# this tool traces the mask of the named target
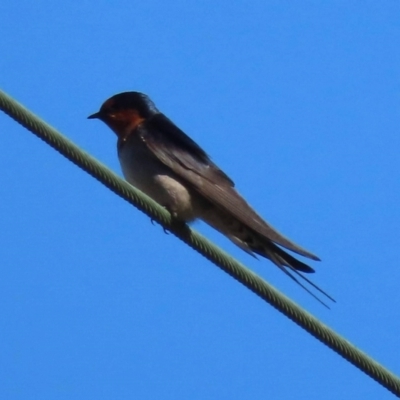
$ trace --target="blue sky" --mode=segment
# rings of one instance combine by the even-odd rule
[[[216,1],[131,1],[63,3],[18,1],[1,4],[0,87],[119,174],[114,134],[98,122],[85,119],[107,98],[120,91],[135,90],[147,93],[164,113],[207,150],[215,162],[233,178],[239,191],[270,222],[295,241],[319,255],[323,261],[312,265],[318,270],[312,279],[338,300],[331,311],[325,310],[266,260],[257,261],[239,250],[217,233],[199,223],[195,227],[340,334],[395,373],[400,374],[398,353],[400,289],[399,249],[400,201],[399,171],[400,7],[399,1],[214,2]],[[6,399],[161,399],[200,399],[317,398],[390,399],[392,395],[221,271],[156,225],[3,114],[0,118],[2,156],[0,160],[1,231],[0,334],[0,397]]]

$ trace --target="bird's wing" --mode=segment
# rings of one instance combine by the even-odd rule
[[[181,178],[189,184],[199,193],[212,203],[231,215],[250,228],[267,239],[292,251],[314,260],[319,260],[318,257],[289,240],[264,221],[235,190],[233,181],[211,161],[207,154],[191,139],[163,114],[158,113],[137,128],[139,134],[151,153],[164,164],[170,168]]]

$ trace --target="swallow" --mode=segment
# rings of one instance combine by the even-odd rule
[[[176,221],[187,223],[197,220],[202,220],[227,237],[244,251],[254,256],[259,255],[268,259],[325,306],[327,306],[295,277],[298,276],[332,301],[336,301],[301,273],[313,273],[314,269],[288,253],[285,249],[315,261],[321,261],[317,256],[296,244],[280,233],[264,220],[241,196],[236,190],[234,183],[210,158],[206,152],[162,113],[157,108],[147,95],[137,92],[124,92],[115,95],[104,102],[99,111],[89,116],[88,119],[100,119],[117,135],[117,149],[123,175],[128,182],[139,189],[168,210]]]

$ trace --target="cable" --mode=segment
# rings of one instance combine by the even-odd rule
[[[83,151],[57,131],[0,90],[0,109],[12,118],[103,184],[115,193],[133,205],[209,260],[271,305],[305,330],[397,396],[400,397],[400,379],[395,375],[329,328],[251,271],[201,235],[187,226],[174,223],[168,212],[147,196],[133,187],[91,156]]]

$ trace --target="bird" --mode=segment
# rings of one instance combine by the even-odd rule
[[[196,220],[203,221],[224,235],[244,251],[254,256],[261,256],[269,260],[322,304],[328,306],[296,277],[301,278],[319,292],[335,303],[333,298],[302,274],[316,272],[309,265],[289,254],[285,249],[315,261],[321,261],[318,257],[281,234],[261,217],[236,190],[234,182],[215,164],[204,150],[165,115],[159,111],[152,100],[145,94],[133,91],[116,94],[105,101],[97,112],[89,116],[88,119],[97,119],[105,123],[117,136],[117,152],[123,174],[126,180],[168,210],[175,221],[183,223],[190,223]]]

